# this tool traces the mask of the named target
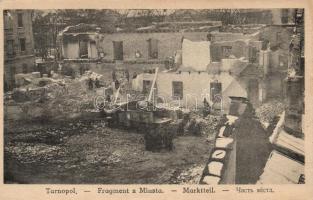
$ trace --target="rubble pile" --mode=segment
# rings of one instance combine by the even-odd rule
[[[61,125],[60,124],[61,128],[51,128],[36,130],[28,131],[24,131],[21,133],[16,134],[15,132],[10,133],[10,134],[6,140],[9,140],[5,146],[4,150],[6,154],[16,159],[21,163],[44,163],[48,162],[50,163],[63,162],[59,160],[68,155],[66,144],[70,138],[74,138],[78,135],[88,130],[92,127],[96,132],[101,131],[105,126],[103,122],[85,123],[81,121],[77,121],[76,123],[69,123],[65,125]],[[87,163],[93,163],[97,162],[101,160],[96,152],[89,152],[89,155],[86,155]],[[117,158],[113,154],[110,158],[108,154],[109,159],[109,163],[116,162]],[[70,162],[69,164],[71,167],[72,165]]]
[[[272,100],[262,105],[258,108],[256,110],[256,115],[259,119],[261,123],[271,123],[274,119],[275,117],[279,115],[284,111],[285,107],[284,103],[280,102],[282,101],[274,100]]]
[[[62,91],[57,93],[57,98],[51,99],[47,103],[47,110],[51,111],[51,117],[55,116],[59,116],[59,118],[64,118],[73,116],[80,115],[80,113],[90,109],[94,109],[94,101],[95,95],[93,91],[88,91],[86,82],[79,79],[75,79],[71,80],[66,81]],[[52,96],[53,96],[53,93],[48,93]]]
[[[191,117],[191,119],[185,124],[184,129],[184,133],[187,133],[195,135],[203,135],[205,136],[214,138],[214,134],[215,134],[220,123],[220,116],[210,115],[204,118],[198,115],[192,114]]]
[[[117,151],[114,151],[108,158],[104,160],[104,163],[108,164],[112,164],[117,163],[121,161],[121,152]]]
[[[12,145],[6,145],[4,150],[5,152],[10,154],[18,160],[19,162],[24,163],[45,163],[49,162],[49,163],[53,162],[58,158],[59,158],[65,154],[65,150],[58,146],[49,145],[40,143],[35,145],[31,145],[28,143],[19,142]]]
[[[101,163],[107,165],[111,165],[116,163],[121,162],[121,155],[115,152],[109,155],[99,154],[97,149],[96,149],[92,151],[88,151],[85,158],[87,158],[80,164],[84,165],[93,164],[97,164]]]
[[[97,80],[101,81],[105,81],[103,80],[104,78],[104,76],[91,71],[85,71],[85,72],[79,79],[79,81],[83,82],[86,81],[91,78],[93,80],[99,79]]]
[[[87,82],[89,78],[102,80],[102,75],[89,71],[88,71],[80,77],[75,79],[69,78],[65,76],[54,79],[55,78],[42,77],[44,78],[29,76],[28,81],[21,81],[21,86],[13,90],[10,94],[6,95],[6,106],[15,105],[19,106],[24,112],[23,116],[26,119],[38,119],[43,118],[48,120],[57,119],[74,118],[82,115],[82,113],[94,109],[95,90],[88,90],[88,86]],[[24,80],[24,78],[20,80]]]
[[[217,126],[218,128],[220,118],[219,116],[209,115],[204,119],[200,118],[196,119],[200,126],[200,130],[202,135],[213,135],[217,130]]]
[[[49,129],[44,131],[32,131],[26,132],[22,134],[19,134],[14,137],[12,141],[15,142],[38,143],[42,143],[46,144],[51,145],[59,144],[62,140],[62,138],[65,134],[64,131],[57,129]]]
[[[204,165],[193,165],[192,167],[184,171],[178,175],[177,179],[173,181],[176,184],[199,184],[200,180],[202,176]]]

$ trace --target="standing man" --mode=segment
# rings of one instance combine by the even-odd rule
[[[93,90],[93,82],[92,78],[89,78],[88,85],[90,90]]]
[[[95,82],[95,86],[96,88],[100,88],[100,83],[98,78],[96,78]]]
[[[119,81],[116,79],[115,82],[115,89],[118,89],[120,85]]]

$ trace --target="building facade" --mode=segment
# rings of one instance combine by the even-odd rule
[[[5,90],[9,90],[15,87],[15,74],[22,73],[28,73],[33,71],[35,64],[34,45],[32,23],[32,12],[29,10],[5,10],[4,13],[4,84]]]

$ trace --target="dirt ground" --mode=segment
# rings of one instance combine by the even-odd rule
[[[102,184],[165,184],[196,183],[201,177],[202,171],[208,159],[212,144],[207,142],[204,136],[180,136],[174,139],[174,150],[169,152],[150,152],[145,150],[143,135],[127,130],[109,129],[102,121],[88,122],[77,121],[73,123],[54,124],[26,123],[5,123],[5,154],[4,161],[5,183],[27,183],[52,184],[56,183],[69,184],[85,184],[89,183]]]

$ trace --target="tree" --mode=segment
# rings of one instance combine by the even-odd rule
[[[65,24],[63,20],[63,17],[58,10],[54,10],[44,11],[36,10],[34,11],[33,20],[33,28],[35,44],[35,48],[39,54],[40,58],[47,59],[48,55],[50,55],[54,54],[55,59],[57,59],[58,52],[59,52],[57,44],[57,37],[59,33],[65,26]],[[54,53],[52,53],[52,50],[54,50]]]

